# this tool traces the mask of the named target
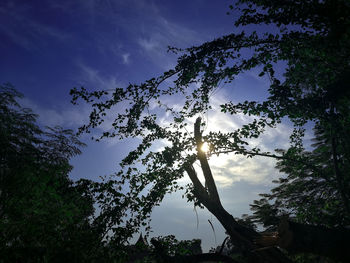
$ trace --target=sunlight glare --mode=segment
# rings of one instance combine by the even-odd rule
[[[209,144],[206,142],[204,142],[201,147],[201,151],[205,153],[208,153],[210,149]]]

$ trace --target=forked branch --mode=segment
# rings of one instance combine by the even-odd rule
[[[194,135],[196,143],[197,151],[197,156],[200,162],[208,190],[210,198],[214,201],[220,204],[220,200],[216,185],[214,180],[212,174],[207,158],[206,154],[205,152],[201,150],[202,144],[203,146],[202,135],[200,129],[201,123],[201,119],[199,116],[196,120],[194,127]]]

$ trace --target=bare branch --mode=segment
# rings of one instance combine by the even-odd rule
[[[197,156],[200,162],[203,173],[205,178],[206,184],[208,188],[209,194],[211,199],[216,202],[216,203],[221,204],[219,196],[214,179],[213,178],[212,174],[207,158],[206,153],[201,150],[201,149],[202,144],[203,146],[202,135],[200,131],[201,119],[202,118],[198,117],[195,123],[194,128],[194,134],[197,147]]]

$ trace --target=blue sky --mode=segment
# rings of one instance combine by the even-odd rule
[[[74,129],[87,122],[90,108],[86,105],[74,106],[70,104],[69,90],[74,87],[85,86],[88,90],[111,89],[133,83],[137,83],[155,76],[175,65],[176,56],[166,52],[167,46],[186,47],[199,44],[235,30],[232,16],[225,15],[232,1],[224,0],[217,1],[207,0],[161,0],[78,0],[74,1],[38,0],[1,0],[0,5],[0,78],[1,83],[10,82],[27,97],[21,102],[40,115],[40,124],[52,126],[57,125]],[[226,155],[211,160],[214,177],[217,182],[224,207],[236,217],[249,212],[249,204],[261,193],[271,188],[271,180],[278,176],[273,160],[259,158],[247,160],[243,157]],[[197,210],[199,218],[199,226],[192,205],[181,198],[181,194],[168,195],[160,207],[155,208],[152,217],[155,236],[173,234],[179,239],[201,238],[204,251],[219,244],[224,240],[224,232],[219,223],[205,210]],[[136,142],[131,140],[121,141],[111,140],[98,143],[90,141],[88,135],[81,137],[89,145],[83,149],[83,154],[73,159],[74,170],[71,175],[73,179],[86,178],[97,180],[101,176],[112,173],[118,169],[117,165],[123,156],[135,147]],[[218,112],[218,105],[228,98],[234,101],[249,99],[261,99],[265,97],[268,84],[265,78],[258,78],[256,72],[252,71],[240,77],[228,87],[221,87],[212,99],[214,109],[205,117],[208,124],[205,131],[230,130],[244,123],[249,119],[242,116],[227,116]],[[268,131],[261,139],[251,142],[268,150],[287,147],[288,133],[291,129],[288,124],[283,124],[273,131]],[[216,233],[216,244],[208,219],[212,220]]]

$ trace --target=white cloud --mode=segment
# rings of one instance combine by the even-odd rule
[[[195,31],[191,29],[181,26],[178,24],[170,22],[159,14],[158,14],[153,17],[153,20],[148,23],[143,25],[144,29],[142,31],[140,38],[140,33],[137,40],[138,44],[144,52],[144,53],[151,61],[159,66],[163,69],[168,69],[175,66],[175,56],[169,56],[169,53],[166,53],[168,46],[185,47],[192,46],[199,43],[205,41],[204,37],[200,35]]]
[[[85,105],[76,105],[78,106],[70,105],[62,106],[56,109],[42,107],[42,106],[27,98],[22,99],[20,104],[28,108],[32,109],[34,113],[38,115],[38,120],[40,125],[44,126],[48,126],[52,127],[57,125],[66,128],[76,129],[84,124],[88,123],[88,118],[90,110],[89,106]]]
[[[275,159],[267,157],[258,157],[248,158],[242,155],[230,154],[226,155],[214,156],[209,161],[211,165],[215,179],[221,187],[228,187],[236,182],[241,181],[257,184],[268,184],[278,173],[275,168]],[[263,151],[274,152],[274,149],[279,148],[288,148],[289,136],[292,130],[290,126],[285,124],[281,124],[274,128],[268,128],[258,139],[254,139],[249,140],[249,147],[258,147]],[[209,115],[208,122],[208,126],[205,132],[214,131],[229,132],[253,120],[253,117],[242,115],[231,115],[222,113],[216,110],[213,114]],[[225,102],[224,98],[216,97],[213,101],[214,108],[218,108],[219,105]]]
[[[214,175],[215,180],[216,178],[215,173],[221,178],[217,181],[221,187],[228,187],[234,184],[235,182],[244,181],[255,184],[266,184],[270,183],[274,175],[276,175],[276,171],[274,168],[275,164],[275,160],[271,158],[256,157],[247,159],[246,157],[239,155],[229,155],[223,156],[216,157],[222,159],[221,162],[214,158],[210,162]],[[221,165],[217,164],[224,163]]]
[[[232,153],[228,154],[222,154],[218,156],[215,155],[210,157],[209,161],[213,174],[215,180],[219,188],[228,188],[233,187],[235,183],[244,181],[253,184],[271,185],[271,181],[278,176],[278,172],[275,168],[276,159],[267,157],[258,157],[248,158],[242,155]],[[220,105],[227,102],[227,97],[224,93],[211,97],[211,104],[214,109],[202,117],[206,123],[203,133],[205,135],[210,132],[231,132],[252,121],[254,117],[241,114],[232,115],[220,112]],[[274,153],[275,148],[281,148],[286,149],[289,145],[289,136],[292,131],[291,125],[288,122],[280,124],[275,128],[269,128],[257,139],[252,139],[248,140],[249,144],[248,148],[258,147],[263,151]],[[196,170],[202,182],[204,181],[201,171],[197,166]],[[181,183],[190,183],[189,178],[185,177],[181,180]],[[193,120],[189,120],[189,130],[193,125]]]
[[[123,64],[127,64],[126,65],[130,64],[130,53],[124,53],[123,55],[122,53]]]
[[[113,76],[104,76],[97,70],[81,62],[77,62],[77,66],[78,66],[80,70],[80,75],[76,78],[78,79],[80,83],[78,84],[85,86],[93,87],[98,90],[112,90],[116,88],[117,87],[124,86],[122,85],[124,84],[117,80],[117,78]]]
[[[152,38],[150,39],[141,38],[138,40],[138,44],[144,49],[149,52],[159,52],[160,42]]]

